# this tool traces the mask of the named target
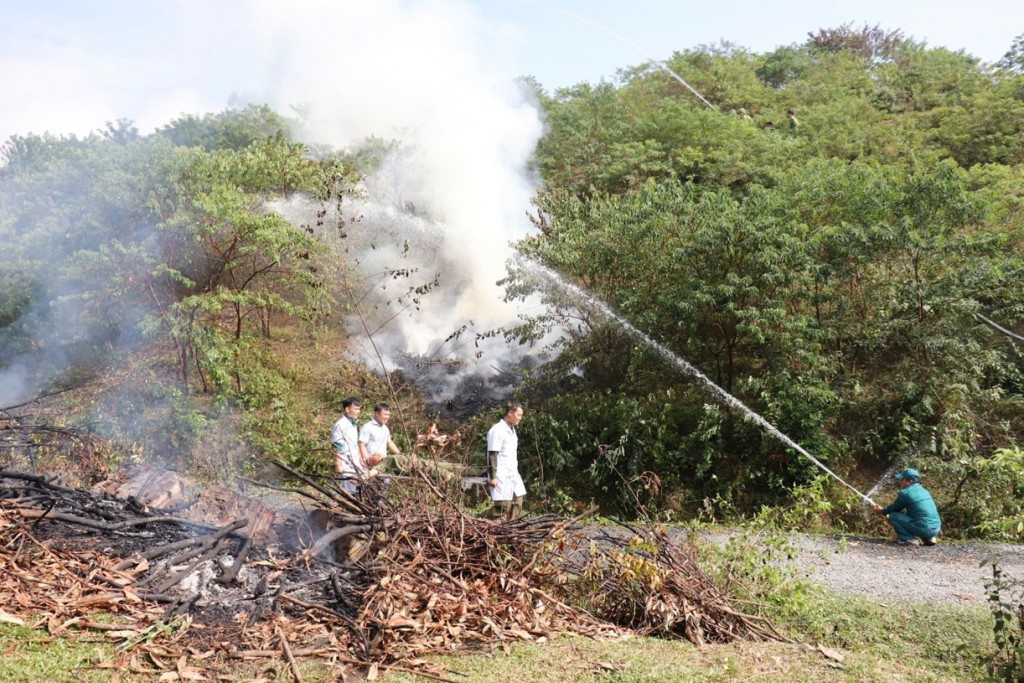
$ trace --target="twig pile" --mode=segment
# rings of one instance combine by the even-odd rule
[[[33,471],[59,470],[58,462],[74,462],[76,472],[87,475],[93,475],[106,469],[102,451],[109,446],[105,440],[90,432],[73,427],[34,421],[30,417],[13,415],[6,409],[0,409],[0,461],[8,463],[19,461]]]
[[[375,632],[382,652],[402,651],[417,655],[429,652],[457,650],[504,640],[542,641],[561,631],[597,636],[618,634],[618,629],[567,604],[556,595],[565,579],[548,548],[568,534],[564,519],[545,517],[505,523],[468,517],[455,509],[431,513],[421,510],[402,513],[389,521],[387,539],[379,546],[372,570],[373,578],[365,594],[360,621]]]
[[[579,576],[574,589],[590,595],[591,608],[608,620],[641,634],[665,637],[683,637],[698,645],[746,640],[788,641],[763,618],[736,612],[727,597],[694,561],[695,549],[685,543],[671,543],[663,531],[653,528],[630,528],[627,535],[601,534],[602,550],[575,564],[572,571]]]
[[[453,652],[514,640],[541,641],[564,631],[606,637],[634,632],[686,638],[696,643],[782,639],[766,622],[735,612],[683,547],[653,531],[593,537],[582,532],[578,521],[549,516],[502,522],[468,516],[446,501],[426,478],[421,483],[432,494],[395,504],[379,483],[366,484],[359,500],[331,482],[288,470],[315,491],[302,494],[315,502],[311,527],[295,529],[302,547],[267,549],[240,535],[248,520],[237,518],[222,526],[206,526],[138,509],[133,503],[58,487],[38,477],[0,471],[0,575],[5,577],[0,597],[0,618],[27,619],[34,613],[56,634],[72,624],[90,624],[94,611],[111,612],[128,620],[121,632],[138,635],[165,621],[177,624],[175,658],[168,655],[170,644],[147,661],[188,665],[188,659],[216,650],[235,658],[275,657],[288,662],[299,680],[297,659],[319,657],[332,664],[409,669],[438,678],[422,654]],[[46,566],[43,583],[31,578]]]

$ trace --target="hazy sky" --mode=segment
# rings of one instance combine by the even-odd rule
[[[666,59],[675,51],[725,40],[761,53],[779,46],[805,42],[807,33],[852,22],[857,27],[878,25],[887,30],[902,30],[905,35],[931,45],[963,50],[990,63],[997,60],[1007,52],[1015,36],[1024,33],[1024,2],[1013,0],[795,0],[721,0],[717,2],[695,2],[691,0],[478,0],[478,4],[491,19],[510,22],[523,28],[515,49],[516,64],[524,71],[537,76],[546,89],[613,77],[617,69],[651,59]]]
[[[383,49],[366,48],[365,62],[352,54],[348,63],[325,61],[302,64],[302,69],[316,72],[322,88],[330,88],[333,75],[342,70],[381,66],[386,49],[397,58],[386,66],[399,74],[408,70],[423,87],[472,61],[473,68],[498,81],[529,73],[547,89],[614,77],[615,70],[651,59],[665,59],[675,51],[724,39],[759,52],[805,40],[808,32],[849,22],[899,30],[930,45],[962,49],[989,62],[997,60],[1024,29],[1024,2],[1017,0],[859,0],[855,2],[810,0],[692,2],[685,0],[343,0],[318,2],[267,0],[0,0],[0,139],[24,132],[84,133],[117,118],[133,118],[145,132],[184,112],[220,111],[233,93],[271,101],[282,93],[281,81],[293,72],[295,54],[311,52],[302,44],[315,41],[359,42],[378,35]],[[286,12],[294,21],[279,19]]]

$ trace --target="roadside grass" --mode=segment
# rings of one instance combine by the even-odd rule
[[[902,681],[949,682],[986,680],[986,661],[993,651],[991,616],[986,607],[883,601],[820,592],[807,602],[802,619],[776,625],[800,644],[742,643],[697,647],[687,642],[641,637],[601,642],[574,636],[561,636],[543,643],[515,643],[472,654],[430,657],[430,661],[447,666],[452,680],[472,682],[561,683],[606,682],[611,683],[756,681],[766,683],[817,683],[821,681],[894,683]],[[48,637],[44,632],[0,623],[0,680],[35,682],[108,681],[113,676],[110,669],[91,669],[91,661],[116,662],[113,646],[93,638],[75,640]],[[285,662],[269,661],[241,663],[216,658],[202,662],[207,680],[294,680]],[[340,672],[315,661],[301,663],[303,680],[313,683],[341,680]],[[118,670],[121,682],[161,680],[159,674],[134,674],[124,665]],[[381,673],[383,683],[411,683],[425,679],[402,673]],[[842,658],[841,662],[819,650],[818,646],[834,649]]]
[[[815,683],[831,681],[894,683],[900,681],[956,682],[985,680],[987,658],[994,649],[991,637],[991,619],[987,607],[883,602],[822,592],[808,606],[811,613],[799,624],[776,623],[779,628],[805,644],[743,643],[697,647],[687,642],[638,637],[615,642],[600,642],[574,637],[558,638],[543,644],[516,644],[508,654],[501,652],[436,658],[446,666],[465,675],[452,678],[468,681],[508,681],[548,683],[579,683],[593,681],[624,683],[648,681],[679,682],[760,681],[766,683]],[[835,650],[843,657],[840,662],[820,652],[817,645]],[[412,682],[413,677],[396,675],[382,679],[390,683]]]

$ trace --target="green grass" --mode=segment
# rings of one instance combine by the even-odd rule
[[[885,603],[845,596],[822,595],[810,606],[810,613],[801,624],[779,625],[805,645],[750,643],[696,647],[688,643],[647,638],[601,643],[579,638],[559,638],[543,644],[521,644],[513,646],[510,654],[498,653],[438,658],[453,670],[467,675],[456,680],[567,683],[591,681],[623,682],[758,681],[780,683],[815,683],[833,681],[892,683],[899,681],[955,682],[984,680],[986,655],[992,651],[991,620],[987,608],[948,605]],[[837,662],[818,651],[817,644],[840,651],[844,661]],[[384,680],[396,683],[412,682],[412,676],[392,676]]]
[[[0,681],[10,682],[43,683],[71,681],[109,681],[111,672],[94,668],[92,661],[109,661],[114,650],[108,644],[51,637],[44,631],[4,623],[0,623]]]
[[[452,679],[465,682],[572,683],[593,681],[622,683],[694,681],[721,682],[741,680],[771,683],[817,683],[821,681],[894,683],[900,681],[952,682],[985,680],[985,659],[993,650],[991,620],[987,607],[886,602],[824,593],[817,595],[807,604],[800,619],[778,626],[805,645],[745,643],[696,647],[686,642],[639,638],[602,642],[567,635],[541,643],[516,643],[473,654],[431,657],[448,668]],[[113,648],[103,643],[49,638],[42,632],[0,623],[0,681],[67,682],[110,680],[110,670],[90,670],[90,660],[111,661]],[[245,665],[222,660],[205,663],[211,668],[208,678],[244,681],[262,676],[282,680],[293,680],[285,663],[264,661]],[[303,679],[311,683],[339,680],[339,674],[318,662],[302,663]],[[379,677],[385,683],[419,683],[425,679],[393,673]],[[844,661],[836,662],[817,650],[818,644],[840,651]],[[122,670],[122,681],[156,681],[158,676],[134,676]]]

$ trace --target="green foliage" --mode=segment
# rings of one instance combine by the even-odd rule
[[[974,514],[969,518],[976,522],[976,531],[985,536],[1001,537],[1011,540],[1018,540],[1024,536],[1024,450],[1017,446],[997,449],[991,457],[969,461],[970,476],[978,481],[972,489],[973,495],[962,504]]]
[[[609,504],[614,492],[619,511],[637,506],[621,484],[649,469],[664,483],[661,512],[704,498],[732,500],[748,512],[811,479],[807,462],[728,410],[711,406],[689,363],[810,451],[841,469],[873,468],[920,448],[949,509],[948,529],[974,533],[1006,515],[1018,493],[986,494],[975,472],[979,455],[1019,441],[1022,409],[1020,350],[981,325],[975,314],[991,312],[1011,324],[1021,319],[1022,222],[1020,89],[1014,74],[992,75],[970,56],[905,40],[900,32],[847,26],[817,32],[808,43],[757,56],[727,44],[677,52],[667,65],[722,107],[723,114],[704,107],[661,70],[639,68],[622,73],[622,84],[568,88],[543,101],[552,127],[537,153],[547,187],[537,198],[539,234],[521,242],[521,251],[597,297],[651,339],[643,340],[592,305],[521,268],[511,280],[511,295],[538,293],[554,308],[514,331],[522,339],[535,340],[556,329],[562,355],[548,371],[557,395],[534,410],[551,416],[542,437],[557,445],[555,487]],[[675,403],[670,410],[654,410],[644,395]],[[659,424],[639,438],[634,424]],[[605,428],[615,410],[624,427]],[[612,465],[628,472],[611,477]]]
[[[1022,592],[1024,584],[1021,580],[1005,576],[997,562],[992,561],[992,579],[986,583],[989,605],[993,619],[992,630],[996,651],[988,660],[989,680],[1005,683],[1014,683],[1024,678],[1024,596]]]
[[[1024,74],[1024,34],[1016,36],[1010,48],[1004,56],[997,62],[996,66],[1005,72],[1019,76]]]
[[[742,609],[790,624],[804,623],[810,619],[814,606],[815,589],[808,583],[798,580],[794,566],[790,561],[795,557],[796,549],[790,536],[787,521],[778,511],[766,507],[745,521],[742,528],[728,532],[702,531],[701,521],[691,522],[691,537],[696,537],[709,532],[713,541],[700,544],[702,567],[722,590],[726,592]]]
[[[339,266],[329,261],[318,233],[323,226],[293,225],[272,210],[274,201],[299,196],[339,202],[359,178],[351,162],[288,140],[286,121],[265,106],[179,119],[155,134],[141,137],[129,121],[120,121],[87,138],[13,137],[3,148],[0,237],[9,246],[0,256],[0,344],[4,364],[17,363],[29,387],[57,380],[74,387],[100,377],[139,350],[151,358],[150,387],[134,396],[146,420],[131,414],[112,385],[95,408],[79,412],[109,420],[111,436],[145,441],[145,455],[176,464],[214,462],[210,454],[189,458],[212,432],[234,433],[226,418],[232,406],[252,413],[242,428],[258,447],[293,458],[313,452],[308,425],[301,425],[301,416],[287,413],[289,388],[271,349],[279,329],[316,330],[334,305],[327,279]],[[170,374],[161,366],[168,353],[173,360]],[[220,445],[229,450],[238,447],[225,437]]]
[[[222,150],[243,150],[257,141],[285,137],[289,128],[289,122],[265,105],[249,105],[240,110],[231,110],[215,114],[209,113],[201,116],[193,115],[185,115],[160,129],[158,133],[169,139],[175,146],[194,147],[201,147],[207,151]]]

